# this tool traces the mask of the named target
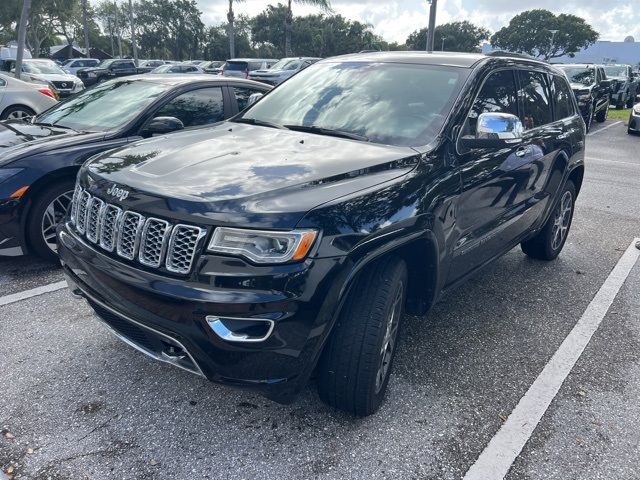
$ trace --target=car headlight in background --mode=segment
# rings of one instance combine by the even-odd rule
[[[80,81],[74,83],[73,92],[78,92],[83,90],[84,88],[84,86],[82,82]]]
[[[253,262],[263,264],[283,263],[302,260],[306,258],[319,232],[312,230],[274,231],[266,231],[243,229],[221,227],[216,229],[208,247],[210,252],[227,254],[244,257]]]
[[[640,104],[638,104],[633,107],[633,113],[636,115],[640,115]]]

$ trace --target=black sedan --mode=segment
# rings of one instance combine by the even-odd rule
[[[112,80],[88,90],[57,105],[37,116],[29,123],[7,120],[0,123],[0,255],[19,255],[30,251],[44,258],[55,259],[57,249],[55,233],[57,224],[66,214],[72,197],[76,173],[84,161],[95,154],[145,138],[187,128],[195,128],[216,123],[234,115],[246,107],[252,94],[267,92],[272,87],[252,81],[205,75],[141,75]]]

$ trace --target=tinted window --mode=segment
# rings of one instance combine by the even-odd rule
[[[250,71],[257,70],[261,69],[263,64],[262,62],[250,62],[248,67]]]
[[[480,114],[492,112],[506,113],[518,115],[517,100],[517,94],[513,70],[504,70],[493,73],[489,76],[484,83],[476,99],[469,115],[469,134],[475,134],[477,119]]]
[[[155,116],[169,116],[177,118],[182,121],[185,127],[189,127],[209,124],[224,120],[224,107],[221,87],[211,87],[185,93],[176,97],[156,112]]]
[[[244,110],[247,106],[248,101],[250,96],[255,93],[264,93],[263,91],[254,89],[246,88],[242,88],[234,87],[233,89],[238,106],[238,110],[240,111]]]
[[[408,146],[426,145],[436,137],[450,112],[451,106],[468,74],[470,69],[444,66],[365,62],[351,62],[319,63],[301,71],[246,111],[243,117],[272,122],[291,127],[318,127],[367,137],[371,142]]]
[[[227,62],[226,67],[225,65],[225,70],[232,71],[243,71],[247,69],[248,64],[245,62]]]
[[[521,88],[519,93],[522,100],[523,110],[521,117],[525,130],[535,128],[552,122],[552,115],[550,101],[550,97],[544,73],[531,71],[519,71]]]
[[[574,113],[573,99],[572,101],[573,94],[566,81],[562,78],[555,76],[553,78],[554,98],[555,118],[556,120],[566,118],[572,116]]]

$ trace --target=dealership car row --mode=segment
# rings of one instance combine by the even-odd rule
[[[226,62],[136,63],[129,59],[109,59],[95,66],[94,59],[71,59],[62,70],[49,60],[25,59],[24,82],[0,73],[0,106],[6,110],[4,97],[19,86],[36,98],[18,114],[12,109],[0,125],[0,256],[32,252],[55,261],[59,257],[73,294],[85,298],[108,327],[144,353],[215,381],[251,389],[279,402],[291,402],[315,370],[322,400],[357,416],[374,413],[384,398],[403,311],[426,313],[438,296],[518,244],[531,258],[554,260],[566,241],[584,169],[584,136],[594,121],[605,122],[610,107],[631,107],[629,132],[640,131],[639,77],[628,66],[556,65],[510,56],[412,52],[376,52],[332,58],[232,59]],[[78,81],[47,77],[75,73]],[[3,69],[12,69],[11,60],[3,59]]]

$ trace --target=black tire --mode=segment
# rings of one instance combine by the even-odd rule
[[[595,116],[595,120],[601,123],[605,122],[608,116],[609,106],[608,104],[607,106],[599,111]]]
[[[565,243],[569,233],[572,221],[576,196],[576,190],[572,181],[567,181],[555,203],[551,214],[544,226],[534,237],[521,243],[521,247],[524,253],[532,258],[548,261],[553,260],[559,255]],[[565,229],[560,239],[556,238],[559,217],[562,212],[562,224]],[[567,195],[570,200],[569,209],[567,212],[566,208],[565,199]]]
[[[47,210],[54,200],[64,195],[69,202],[73,194],[74,186],[74,181],[71,179],[60,181],[39,192],[36,197],[28,215],[26,225],[26,233],[29,245],[35,254],[44,259],[51,261],[58,261],[57,253],[44,238],[43,223],[47,221],[46,216],[50,219],[54,219],[59,222],[64,218],[61,207],[59,212],[56,208],[53,217]],[[51,233],[53,229],[49,228],[47,234]],[[61,200],[62,204],[56,204],[57,207],[65,203]]]
[[[35,112],[30,108],[25,106],[19,105],[15,105],[4,110],[0,116],[0,119],[3,120],[7,119],[13,116],[17,113],[22,114],[24,118],[34,116]]]
[[[630,95],[630,96],[626,103],[626,108],[633,108],[636,95],[634,94],[635,95]]]
[[[591,129],[591,128],[593,121],[593,113],[594,109],[592,105],[591,107],[586,120],[585,119],[586,133],[588,133]]]
[[[407,283],[407,266],[399,257],[389,256],[378,261],[363,272],[345,304],[324,350],[318,366],[318,388],[320,397],[325,403],[356,416],[367,416],[377,411],[385,395],[396,347],[406,299]]]

